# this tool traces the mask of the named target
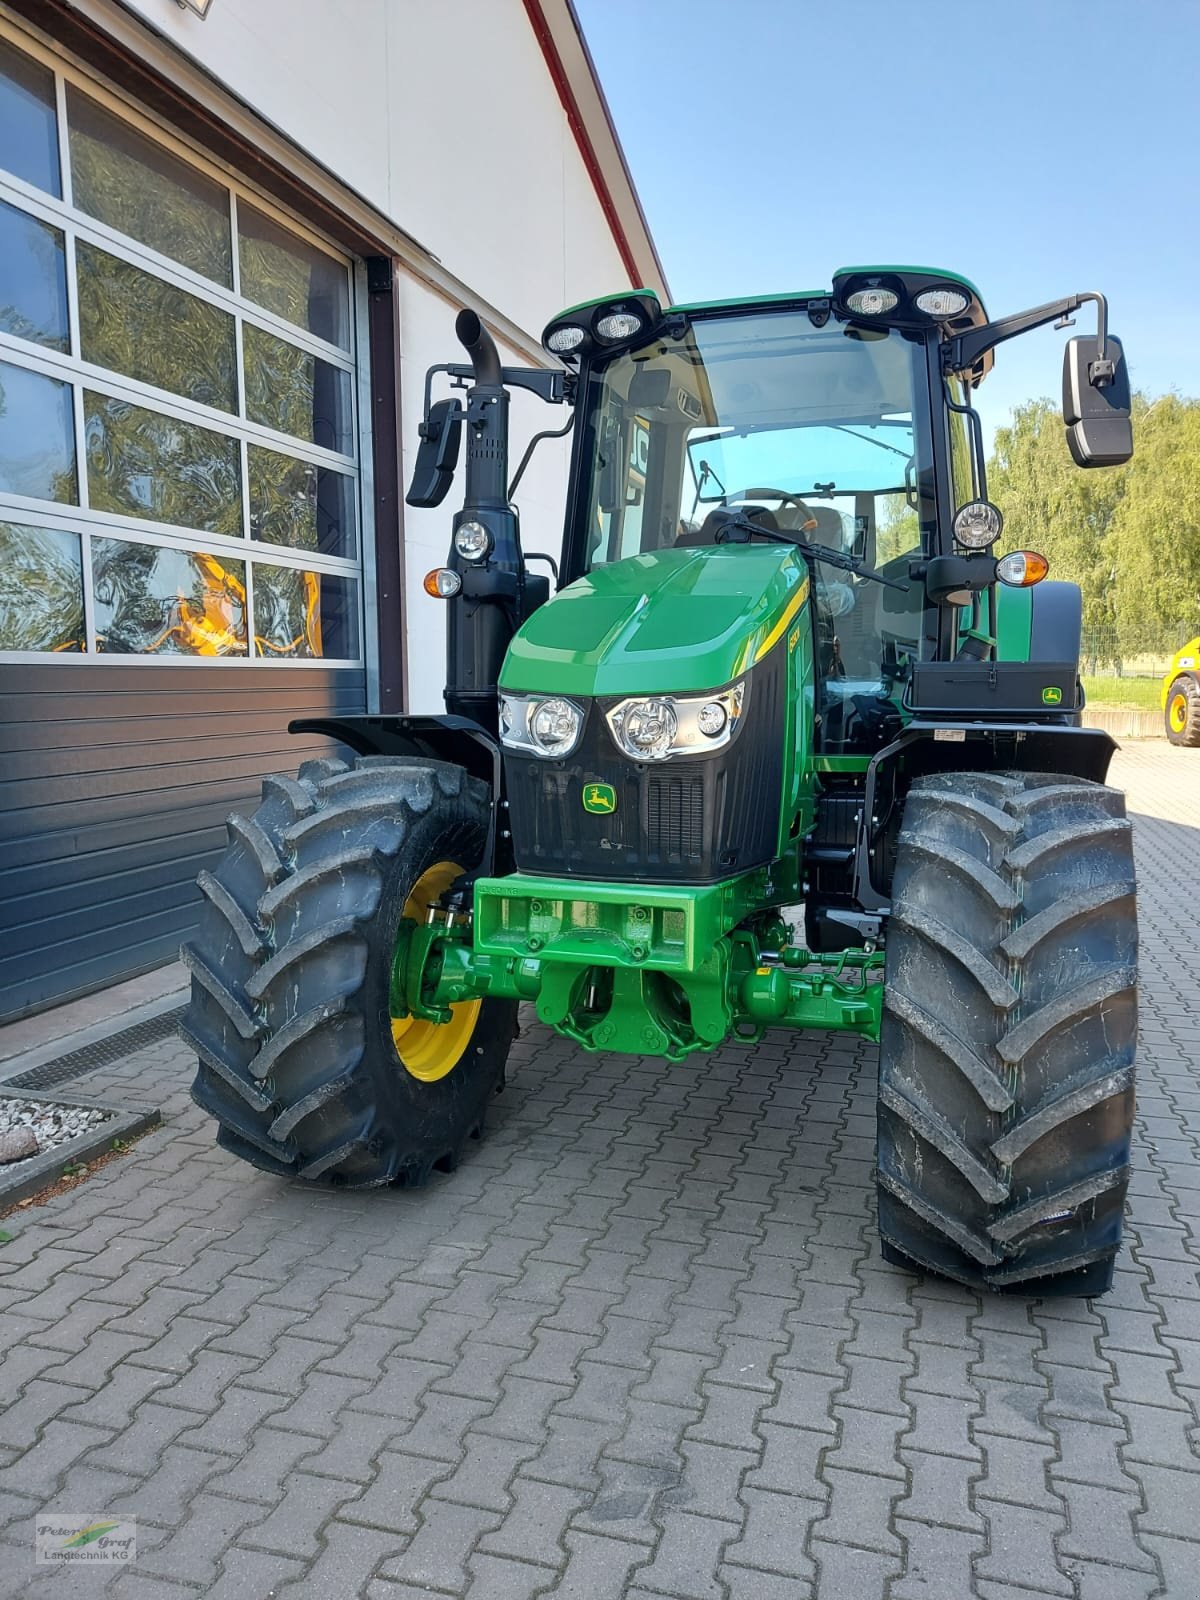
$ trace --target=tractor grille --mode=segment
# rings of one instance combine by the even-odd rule
[[[569,761],[553,762],[507,754],[505,766],[515,860],[520,871],[605,880],[635,879],[648,882],[713,882],[770,862],[778,852],[783,769],[785,650],[776,650],[749,676],[743,721],[731,745],[708,756],[641,765],[624,756],[610,736],[604,714],[615,700],[590,703],[580,745]],[[618,799],[615,812],[595,816],[582,809],[583,786],[596,783],[612,785]]]
[[[652,854],[662,856],[674,850],[685,859],[698,862],[702,856],[704,839],[704,786],[702,777],[683,778],[656,775],[647,784],[646,805],[647,849]]]

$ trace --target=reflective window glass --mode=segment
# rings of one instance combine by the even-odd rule
[[[91,543],[93,591],[97,650],[106,653],[204,656],[243,656],[248,653],[244,562],[192,551],[148,546],[93,536]]]
[[[349,314],[348,277],[344,265],[239,199],[239,254],[241,294],[286,320],[343,349],[349,349]]]
[[[0,569],[4,574],[0,590],[0,650],[11,650],[77,653],[86,650],[82,568],[79,536],[71,532],[0,522]]]
[[[62,232],[0,200],[0,331],[65,352],[69,346],[67,289],[64,238]]]
[[[236,411],[236,355],[233,317],[225,311],[80,239],[76,246],[81,346],[83,359],[228,413]]]
[[[351,580],[339,576],[254,563],[254,630],[256,653],[267,658],[303,658],[358,659],[358,586]]]
[[[348,456],[352,451],[351,386],[349,373],[249,323],[243,323],[243,339],[247,415],[255,422]]]
[[[50,70],[0,39],[0,165],[22,180],[56,197],[61,197],[61,189],[54,78]]]
[[[251,537],[265,542],[350,559],[355,555],[354,483],[347,475],[250,444],[248,456]]]
[[[78,497],[71,390],[69,385],[9,363],[0,362],[0,491],[64,503],[75,503]]]
[[[94,509],[150,519],[237,537],[242,534],[240,454],[236,439],[111,397],[84,392],[89,501]]]
[[[200,274],[228,287],[232,287],[232,247],[228,190],[68,84],[67,97],[73,202],[86,213]]]

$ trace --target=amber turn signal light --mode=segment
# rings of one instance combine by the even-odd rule
[[[459,574],[448,568],[436,568],[426,574],[423,581],[424,590],[433,598],[448,599],[458,594],[462,587],[462,580]]]
[[[996,564],[996,576],[999,581],[1014,587],[1027,587],[1042,581],[1048,574],[1049,564],[1045,556],[1033,551],[1016,551],[1001,557]]]

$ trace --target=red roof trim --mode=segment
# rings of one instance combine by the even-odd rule
[[[629,277],[631,286],[639,285],[642,276],[586,128],[560,56],[538,0],[523,0],[524,8],[546,63],[583,161]]]

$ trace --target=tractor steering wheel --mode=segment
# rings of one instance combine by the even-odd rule
[[[805,533],[815,531],[817,523],[806,503],[799,495],[773,487],[750,487],[735,495],[727,497],[727,501],[742,501],[754,499],[773,498],[785,503],[789,503],[796,508],[796,518],[794,524],[790,526],[784,522],[782,516],[776,513],[781,531]]]

